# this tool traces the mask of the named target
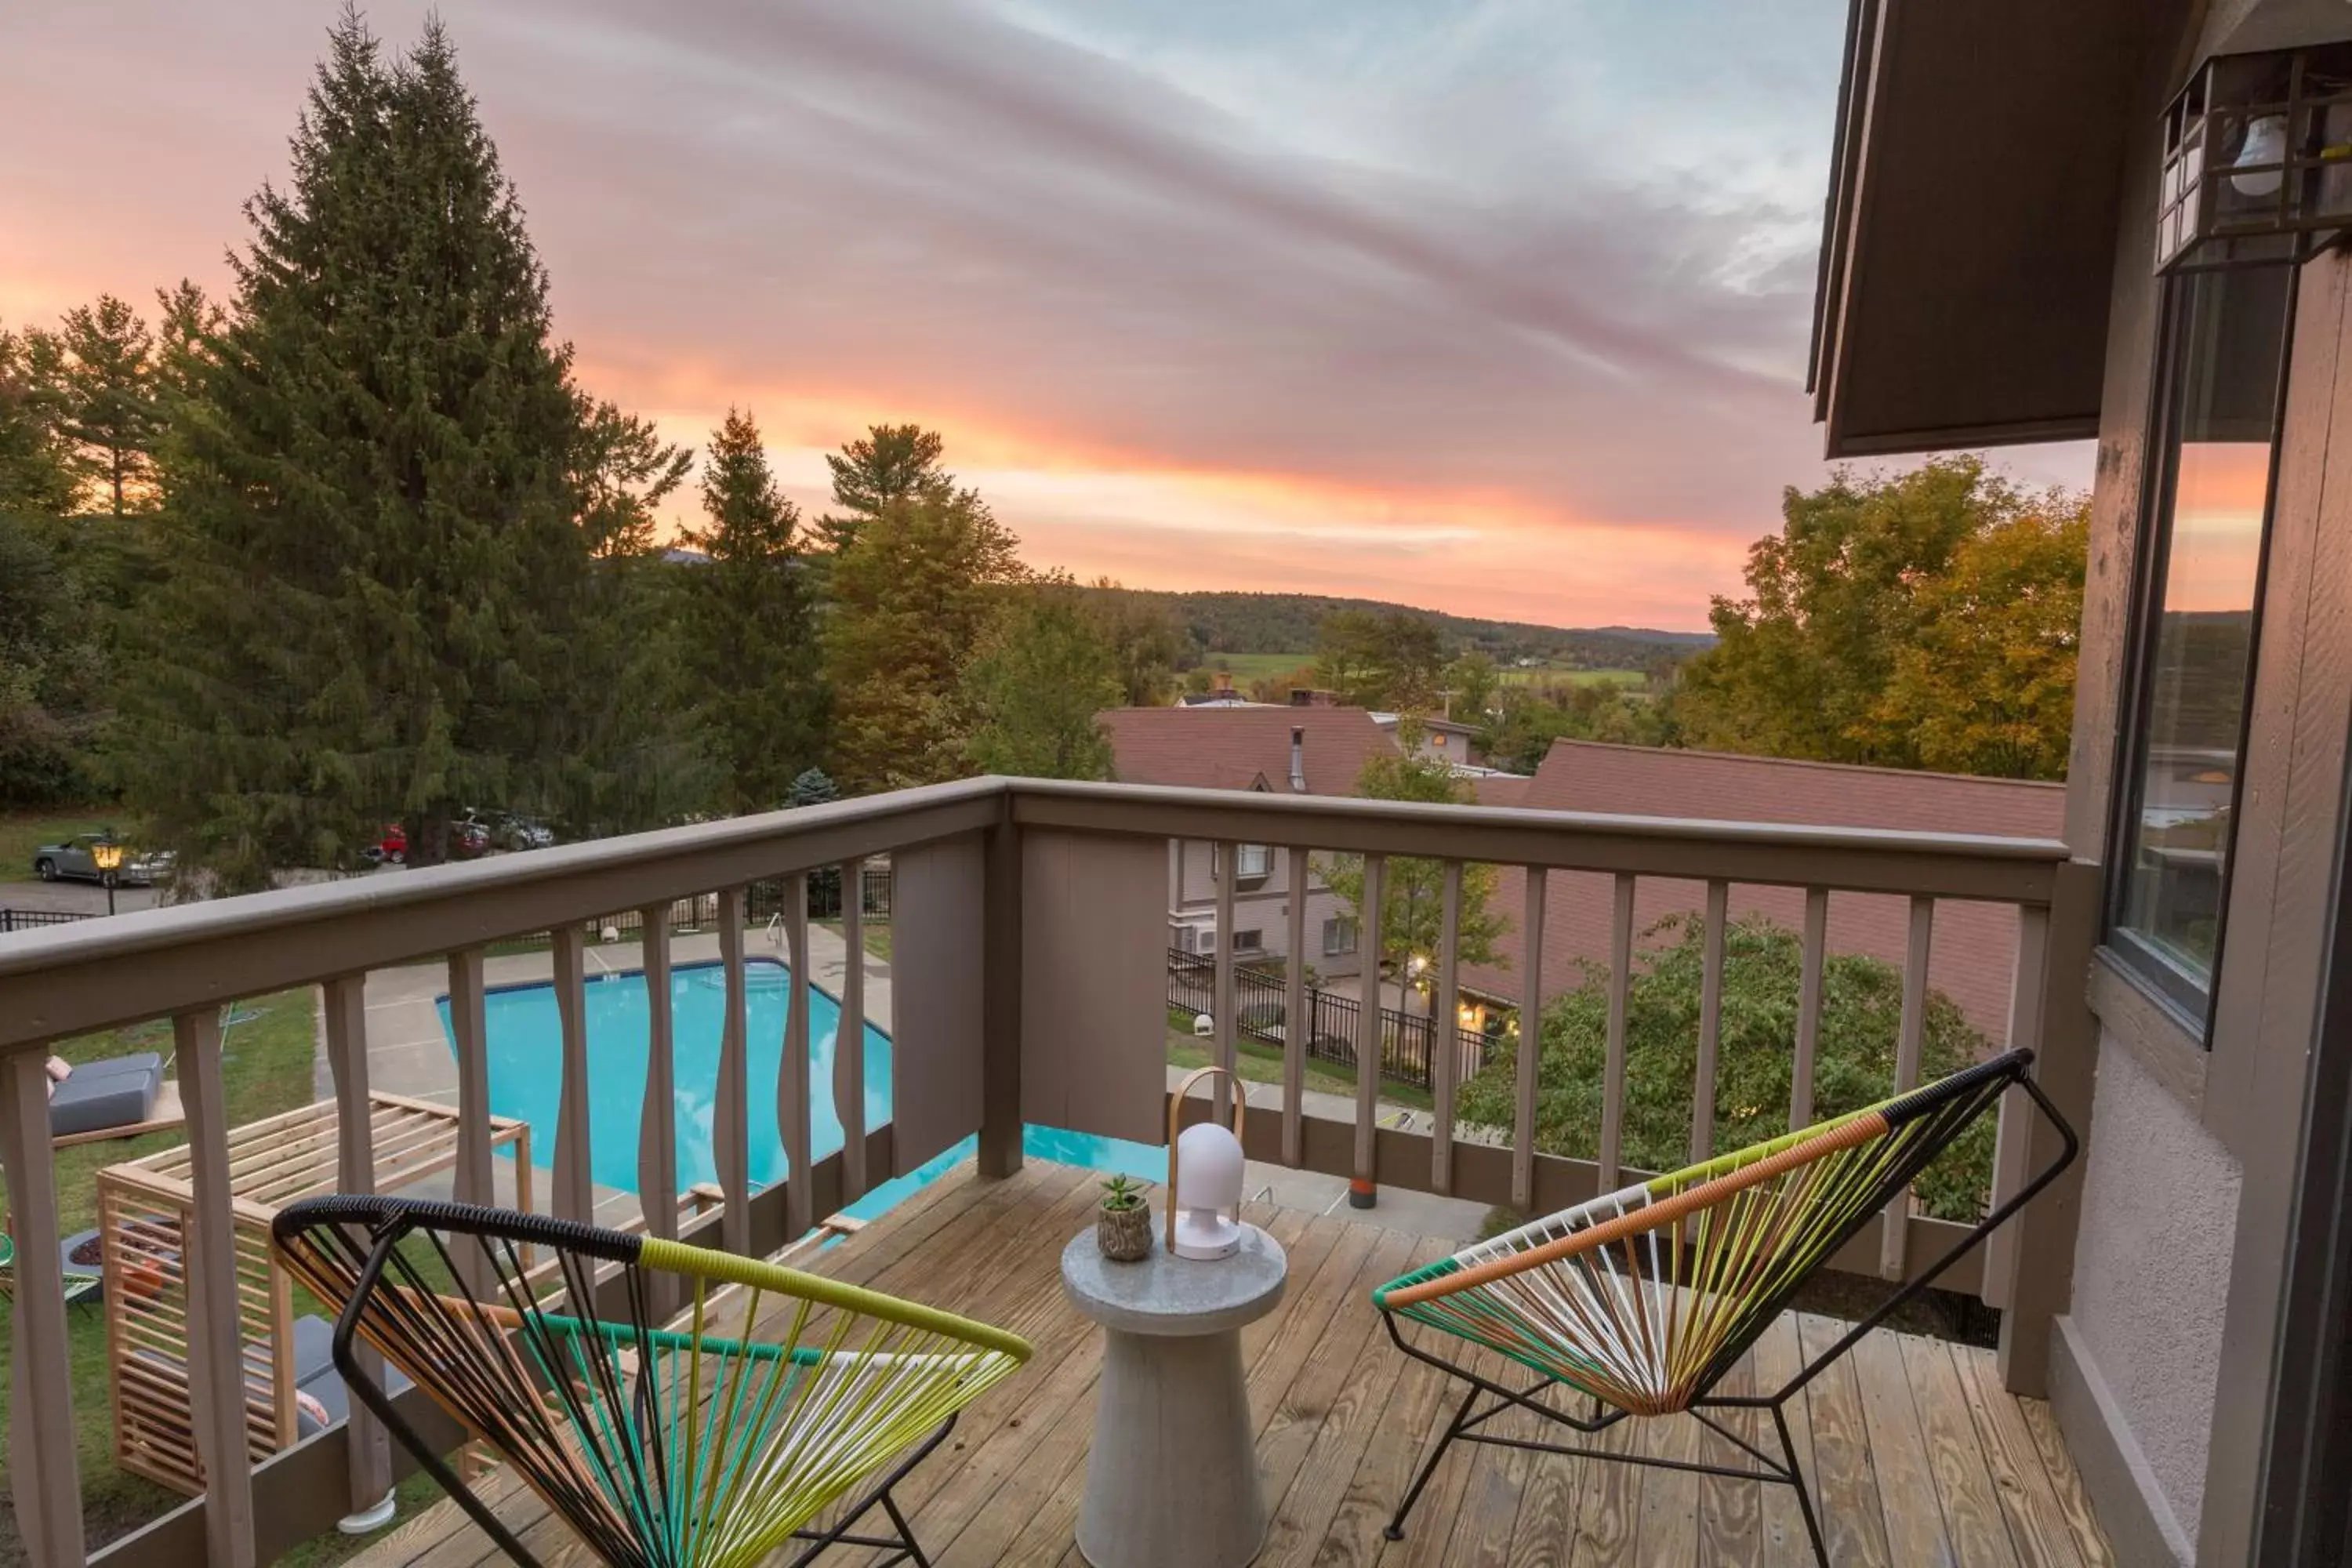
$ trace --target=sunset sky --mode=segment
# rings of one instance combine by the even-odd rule
[[[698,443],[731,403],[754,410],[795,499],[823,504],[823,453],[874,421],[919,420],[946,433],[950,465],[1022,534],[1030,561],[1141,585],[1341,593],[1562,625],[1703,626],[1709,593],[1736,590],[1747,542],[1775,526],[1780,487],[1824,477],[1801,375],[1844,0],[439,0],[486,121],[520,192],[585,385]],[[286,147],[333,0],[78,0],[13,9],[0,73],[0,322],[42,324],[105,289],[139,300],[183,274],[219,287],[247,195],[284,173]],[[2028,482],[2088,482],[2086,449],[2059,447],[1998,458]],[[426,6],[404,0],[368,7],[390,43],[411,41]]]

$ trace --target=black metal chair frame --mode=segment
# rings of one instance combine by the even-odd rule
[[[1460,1441],[1785,1485],[1794,1489],[1816,1560],[1822,1568],[1831,1563],[1818,1513],[1796,1453],[1785,1407],[1838,1358],[1919,1294],[2055,1180],[2077,1156],[2080,1142],[2071,1125],[2029,1075],[2013,1079],[2063,1142],[2060,1154],[1927,1268],[1912,1279],[1774,1393],[1724,1396],[1703,1391],[1683,1409],[1755,1462],[1751,1465],[1721,1465],[1505,1436],[1480,1429],[1506,1410],[1519,1409],[1591,1438],[1632,1417],[1632,1413],[1592,1400],[1591,1415],[1580,1416],[1557,1407],[1542,1397],[1559,1380],[1540,1376],[1522,1389],[1508,1387],[1409,1341],[1399,1329],[1398,1311],[1383,1309],[1381,1316],[1391,1341],[1406,1354],[1470,1385],[1449,1424],[1423,1461],[1384,1533],[1391,1542],[1403,1540],[1406,1521],[1452,1444]],[[1778,1458],[1726,1427],[1707,1412],[1769,1411],[1780,1443]],[[1482,1394],[1493,1402],[1477,1409]],[[1727,1364],[1706,1385],[1718,1383]]]

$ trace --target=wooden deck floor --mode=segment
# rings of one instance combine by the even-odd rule
[[[1366,1299],[1371,1287],[1448,1249],[1444,1244],[1341,1220],[1271,1210],[1254,1215],[1288,1249],[1292,1277],[1284,1307],[1244,1334],[1266,1495],[1279,1502],[1262,1564],[1802,1564],[1812,1561],[1788,1488],[1488,1447],[1455,1446],[1412,1518],[1406,1542],[1387,1543],[1381,1531],[1420,1454],[1460,1396],[1391,1346]],[[852,1240],[795,1264],[1014,1327],[1039,1347],[1033,1363],[968,1411],[954,1437],[898,1488],[924,1548],[938,1564],[1079,1564],[1073,1536],[1100,1355],[1099,1333],[1065,1305],[1057,1279],[1060,1248],[1089,1217],[1094,1184],[1077,1171],[1034,1163],[1013,1180],[986,1184],[961,1173],[937,1183]],[[1884,1331],[1869,1337],[1789,1410],[1838,1564],[2083,1565],[2112,1562],[2047,1408],[2001,1390],[1989,1352]],[[367,1568],[471,1568],[498,1560],[487,1539],[446,1502],[413,1520],[356,1562]],[[484,1492],[543,1562],[583,1564],[593,1559],[510,1479],[496,1479]],[[1826,1345],[1840,1328],[1826,1319],[1784,1316],[1736,1375],[1769,1385],[1791,1373],[1804,1347]],[[1730,1447],[1684,1415],[1619,1426],[1604,1441],[1685,1458],[1733,1459]],[[864,1554],[838,1548],[821,1562],[847,1565]]]

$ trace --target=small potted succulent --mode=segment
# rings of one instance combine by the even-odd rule
[[[1104,1258],[1118,1261],[1136,1261],[1150,1256],[1153,1244],[1152,1225],[1142,1185],[1121,1173],[1105,1180],[1097,1226],[1097,1244]]]

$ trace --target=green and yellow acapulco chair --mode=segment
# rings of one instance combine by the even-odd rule
[[[1022,1338],[982,1323],[757,1259],[510,1211],[384,1197],[328,1196],[292,1205],[275,1216],[274,1241],[299,1283],[339,1310],[333,1357],[351,1390],[516,1563],[537,1560],[402,1416],[353,1351],[369,1342],[472,1434],[487,1440],[604,1561],[629,1568],[735,1568],[803,1542],[803,1563],[835,1543],[882,1549],[886,1563],[927,1563],[889,1489],[946,1436],[961,1408],[1020,1366],[1032,1352]],[[761,1323],[774,1337],[751,1340],[718,1331],[715,1288],[740,1287],[740,1324]],[[877,1505],[897,1530],[893,1536],[852,1533]],[[653,1302],[683,1299],[684,1311],[656,1321]],[[810,1523],[838,1502],[828,1530]]]
[[[2076,1136],[2030,1076],[2031,1051],[2001,1055],[1904,1095],[1764,1143],[1606,1194],[1466,1248],[1378,1288],[1372,1298],[1399,1349],[1470,1384],[1453,1419],[1428,1455],[1387,1531],[1392,1541],[1453,1442],[1492,1443],[1787,1484],[1795,1489],[1816,1557],[1826,1567],[1829,1556],[1782,1408],[1828,1365],[2032,1199],[2075,1158]],[[1800,1287],[2013,1087],[2023,1091],[2061,1138],[2053,1162],[1778,1391],[1745,1396],[1712,1393]],[[1625,1418],[1686,1412],[1740,1451],[1748,1463],[1716,1465],[1492,1435],[1485,1424],[1514,1409],[1593,1436]],[[1403,1319],[1504,1357],[1534,1380],[1508,1387],[1399,1331]],[[1709,1412],[1769,1411],[1780,1443],[1775,1454],[1728,1429]],[[1561,1390],[1580,1411],[1550,1402]]]

